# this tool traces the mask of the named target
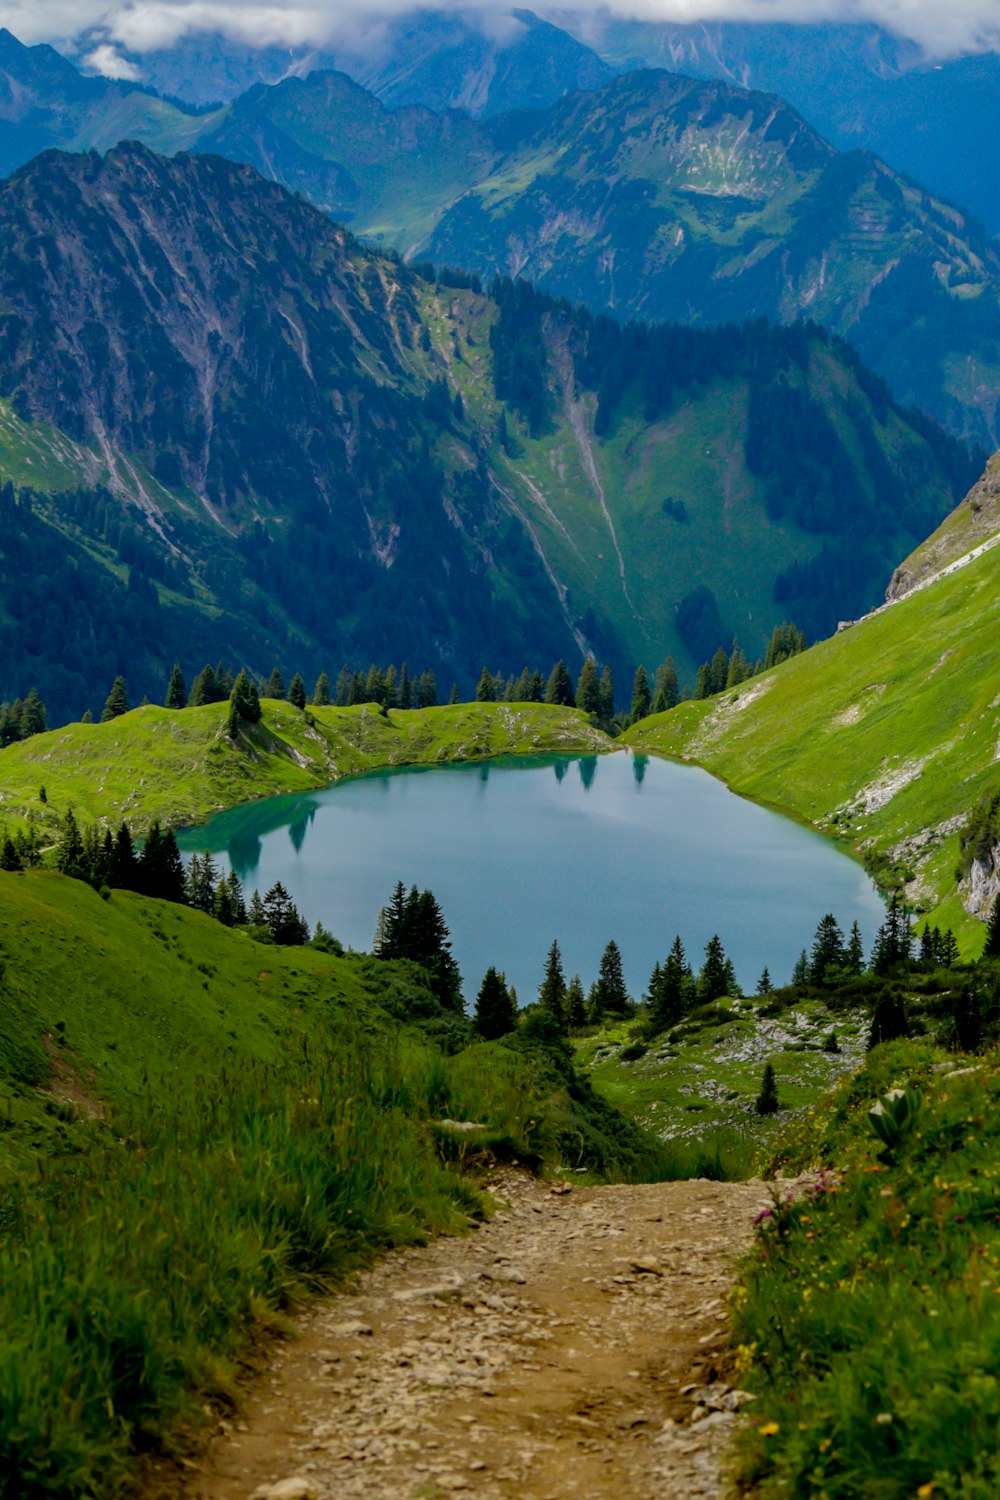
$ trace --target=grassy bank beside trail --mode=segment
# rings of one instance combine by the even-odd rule
[[[446,1057],[424,1033],[391,1017],[426,1010],[429,997],[417,966],[264,944],[192,910],[115,890],[105,899],[83,882],[38,870],[0,874],[0,1401],[0,1498],[90,1500],[130,1489],[142,1451],[175,1446],[209,1400],[231,1400],[239,1361],[256,1336],[275,1328],[285,1311],[390,1247],[465,1229],[489,1207],[467,1173],[484,1153],[550,1170],[560,1163],[616,1179],[683,1176],[687,1165],[600,1099],[573,1069],[568,1047],[478,1042]],[[453,1134],[447,1120],[472,1121],[478,1129]]]
[[[862,853],[888,879],[905,881],[909,900],[930,911],[933,923],[953,927],[970,956],[977,952],[982,930],[962,908],[955,889],[959,830],[983,793],[1000,788],[1000,712],[995,667],[995,643],[1000,620],[1000,551],[992,551],[962,569],[740,687],[641,721],[622,738],[634,748],[695,762],[722,777],[737,792],[793,814]]]
[[[172,827],[200,822],[216,811],[255,799],[324,787],[346,776],[385,767],[468,761],[504,755],[605,752],[614,744],[580,711],[542,704],[472,703],[417,710],[391,710],[383,716],[376,706],[295,708],[283,700],[263,699],[263,720],[234,744],[227,733],[228,703],[173,711],[147,705],[104,724],[72,724],[0,750],[0,823],[22,823],[31,808],[42,824],[53,828],[68,805],[86,820],[115,824],[124,817],[141,832],[155,819]]]
[[[743,1474],[763,1500],[789,1496],[852,1500],[904,1497],[989,1500],[1000,1485],[1000,1059],[947,1055],[925,1043],[899,1042],[874,1049],[864,1066],[806,1121],[796,1123],[776,1150],[773,1166],[789,1174],[816,1164],[831,1169],[812,1186],[779,1203],[762,1225],[734,1301],[743,1383],[757,1393],[742,1457]],[[868,1126],[868,1111],[893,1090],[909,1091],[905,1099],[889,1099],[883,1109],[900,1117],[888,1149]]]

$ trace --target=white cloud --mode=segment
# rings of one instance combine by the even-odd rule
[[[245,45],[319,45],[349,37],[355,45],[378,31],[380,19],[415,9],[414,0],[270,0],[270,4],[243,0],[7,0],[3,21],[23,42],[67,40],[93,29],[107,44],[139,54],[169,45],[190,31],[221,31]],[[873,21],[898,34],[915,39],[935,56],[1000,48],[1000,0],[567,0],[537,0],[535,8],[556,18],[558,9],[605,11],[650,20],[685,22],[729,19],[767,21]],[[509,7],[494,0],[445,0],[425,7],[495,14]],[[115,67],[112,56],[97,48],[103,60]]]
[[[137,81],[141,76],[140,70],[130,61],[119,53],[113,45],[105,43],[97,46],[80,60],[86,68],[107,78],[131,81]]]

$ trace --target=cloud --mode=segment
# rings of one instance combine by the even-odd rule
[[[421,8],[475,12],[484,19],[512,8],[492,0],[449,0],[423,7],[406,0],[233,0],[7,0],[3,21],[22,41],[65,41],[89,32],[100,44],[91,55],[100,57],[96,65],[119,66],[121,48],[136,55],[169,46],[191,31],[220,31],[244,45],[320,46],[332,42],[363,43],[387,17]],[[558,21],[558,11],[605,12],[647,20],[679,23],[717,20],[874,22],[899,35],[914,39],[933,56],[1000,49],[1000,7],[997,0],[568,0],[539,0],[534,8]]]
[[[98,46],[81,59],[83,66],[96,73],[108,78],[130,81],[136,81],[142,76],[137,66],[119,53],[112,45],[106,43]]]

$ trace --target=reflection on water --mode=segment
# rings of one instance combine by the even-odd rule
[[[368,949],[378,912],[398,879],[434,890],[444,909],[470,995],[489,964],[504,969],[524,1000],[534,996],[552,937],[560,941],[566,971],[593,980],[602,949],[613,936],[623,951],[627,981],[636,997],[678,932],[695,960],[712,933],[719,932],[745,987],[752,987],[765,963],[777,980],[785,979],[821,917],[831,910],[845,927],[857,918],[868,943],[881,919],[882,907],[862,869],[819,835],[736,796],[704,772],[658,759],[619,752],[602,757],[538,757],[379,773],[353,779],[322,792],[274,799],[230,810],[180,839],[186,850],[211,848],[251,891],[281,880],[310,924],[320,920],[350,946]]]

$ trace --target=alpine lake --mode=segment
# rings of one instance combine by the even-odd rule
[[[274,798],[226,811],[178,837],[183,852],[210,850],[222,870],[235,870],[249,893],[283,883],[309,924],[320,921],[349,948],[370,950],[380,910],[398,880],[433,890],[444,912],[470,1004],[488,965],[502,969],[524,1003],[534,998],[551,941],[558,938],[567,976],[579,972],[586,988],[596,976],[601,953],[612,937],[621,949],[629,992],[641,997],[655,962],[663,959],[678,933],[696,970],[710,936],[719,934],[744,989],[751,993],[765,964],[776,983],[787,982],[800,951],[809,947],[818,920],[832,911],[846,933],[857,919],[868,950],[885,909],[864,869],[824,836],[738,796],[704,770],[621,751],[601,756],[513,757],[489,761],[384,771],[352,778],[315,793]]]

